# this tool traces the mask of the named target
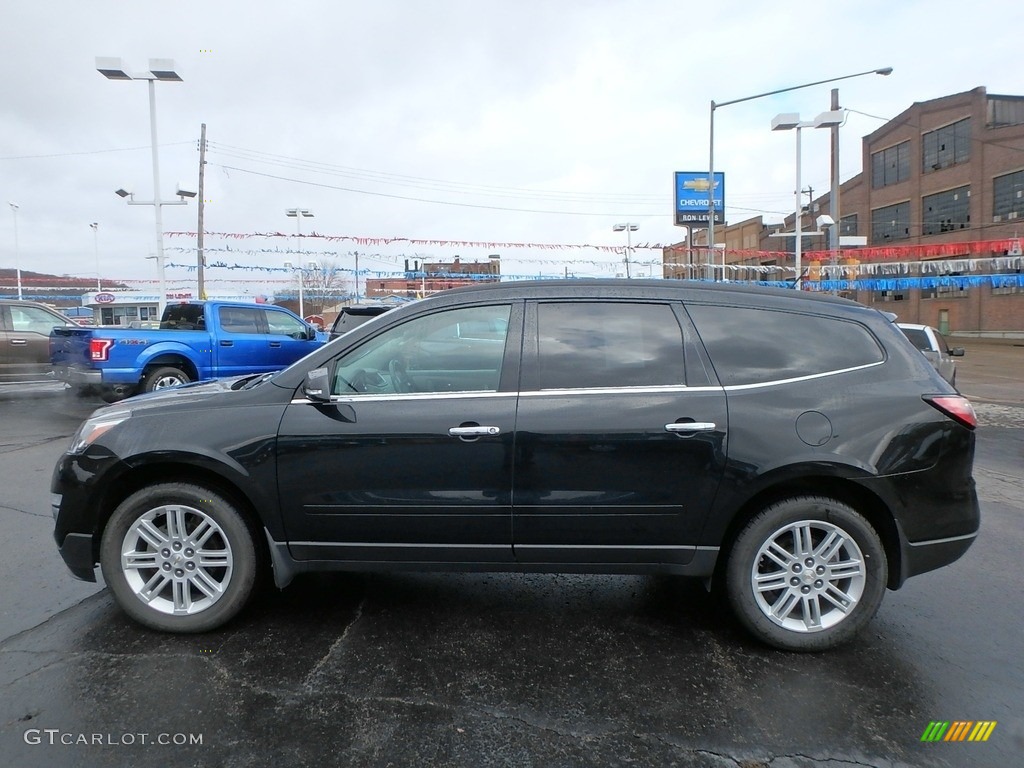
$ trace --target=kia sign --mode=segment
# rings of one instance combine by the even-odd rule
[[[116,300],[116,296],[111,293],[100,293],[95,295],[94,299],[95,303],[99,304],[103,304],[114,303]]]
[[[675,172],[674,196],[675,226],[707,226],[709,221],[709,177],[707,172]],[[714,175],[714,207],[716,224],[724,224],[724,173],[717,171]]]

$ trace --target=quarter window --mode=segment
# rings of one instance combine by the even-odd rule
[[[670,305],[614,302],[563,302],[538,304],[538,327],[539,389],[631,387],[669,385],[681,385],[685,383],[683,341],[679,323]]]
[[[872,335],[862,326],[856,323],[835,318],[762,309],[703,305],[689,305],[688,310],[707,349],[722,385],[743,385],[764,383],[837,371],[883,361],[882,350]]]

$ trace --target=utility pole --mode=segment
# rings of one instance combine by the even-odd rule
[[[201,301],[206,299],[204,280],[204,269],[205,265],[204,248],[204,178],[206,142],[206,126],[204,122],[201,126],[199,173],[198,195],[197,254],[198,288],[198,297]]]
[[[354,265],[355,269],[354,273],[355,289],[355,303],[358,303],[359,299],[359,255],[357,251],[355,251],[354,254],[355,261]]]

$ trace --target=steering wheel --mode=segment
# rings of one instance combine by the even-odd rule
[[[410,379],[404,362],[396,358],[391,360],[388,365],[388,369],[392,386],[396,393],[407,393],[413,391],[413,383]]]

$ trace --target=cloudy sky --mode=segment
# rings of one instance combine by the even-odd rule
[[[0,267],[14,267],[16,255],[22,269],[95,276],[97,245],[103,278],[153,279],[156,244],[152,206],[128,206],[113,190],[132,189],[137,200],[153,200],[147,84],[107,80],[95,70],[95,56],[120,56],[134,71],[145,71],[149,58],[173,58],[184,82],[156,84],[162,199],[174,199],[175,186],[197,189],[199,125],[207,124],[206,228],[209,233],[296,233],[284,209],[299,206],[316,213],[302,228],[325,236],[457,241],[458,245],[403,242],[381,245],[303,238],[302,249],[350,268],[358,250],[361,268],[386,273],[401,269],[403,258],[481,259],[498,252],[509,274],[613,274],[617,254],[598,248],[515,248],[510,243],[623,246],[616,222],[636,222],[633,245],[677,243],[683,232],[672,224],[673,172],[708,169],[708,104],[891,65],[891,77],[866,76],[839,82],[841,103],[852,111],[840,135],[843,180],[861,171],[860,138],[914,103],[986,85],[990,93],[1024,94],[1020,55],[1024,5],[1004,0],[865,0],[686,3],[675,0],[451,0],[303,1],[177,0],[171,3],[98,0],[5,1],[0,29],[4,71],[0,93]],[[829,84],[719,109],[716,114],[716,169],[726,172],[727,216],[732,223],[760,213],[774,223],[793,207],[794,135],[769,131],[774,114],[796,111],[808,120],[829,107]],[[295,237],[210,238],[208,259],[246,268],[209,270],[209,279],[259,279],[274,275],[256,267],[280,267]],[[804,131],[804,184],[821,193],[829,187],[828,131]],[[183,265],[195,263],[194,238],[165,237],[169,281],[181,285],[194,278]],[[164,232],[196,230],[196,201],[164,210]],[[637,262],[661,255],[640,248]]]

